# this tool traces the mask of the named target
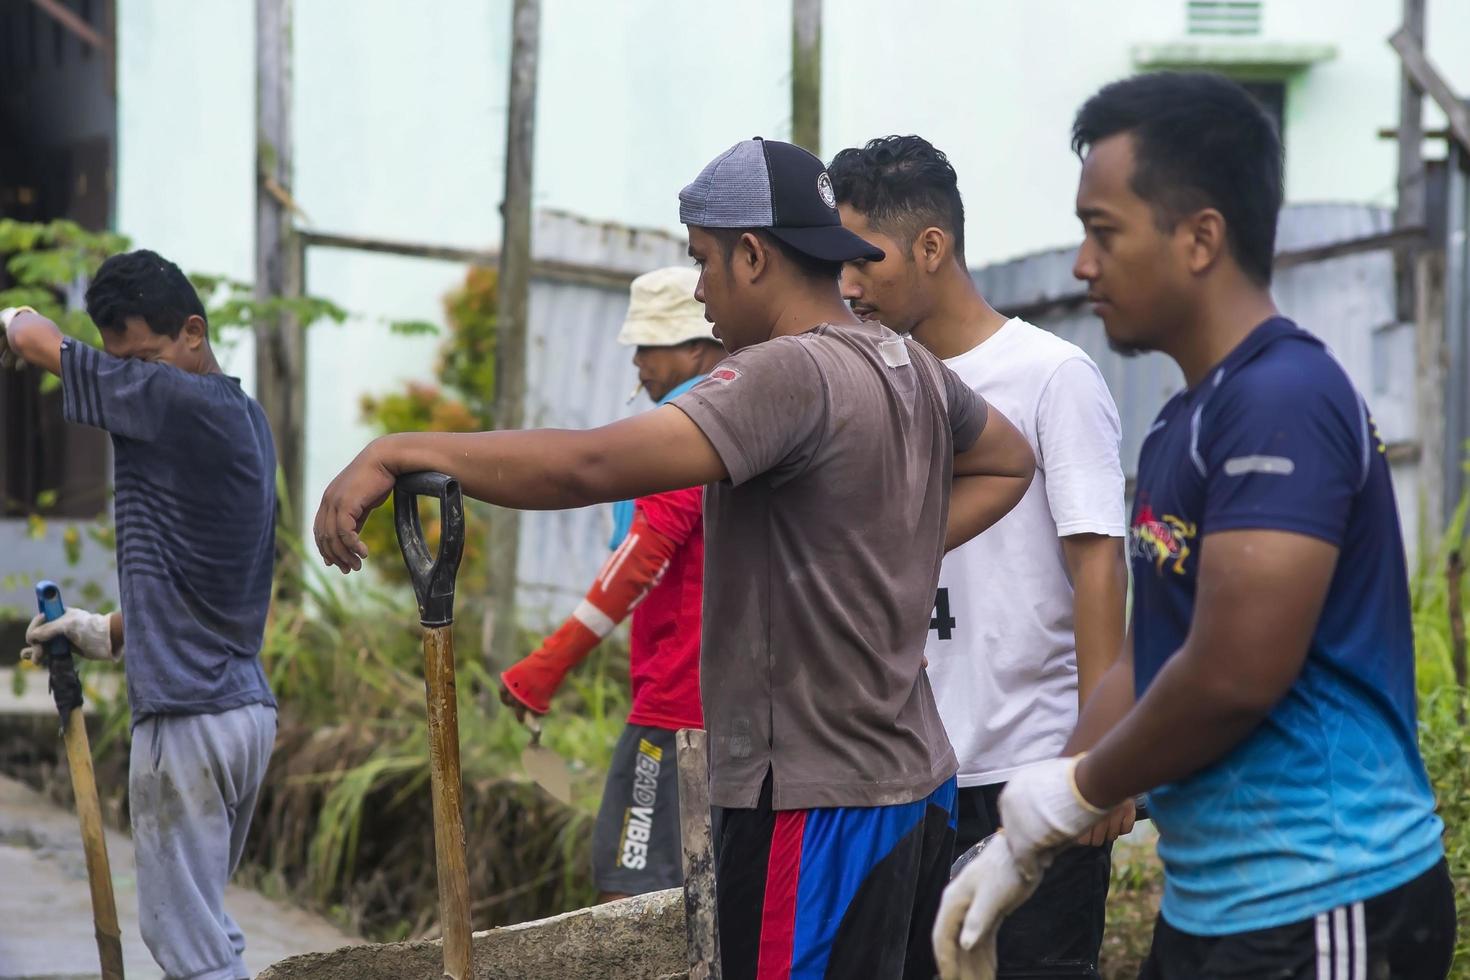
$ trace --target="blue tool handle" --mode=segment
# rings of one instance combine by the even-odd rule
[[[63,615],[65,608],[61,598],[60,589],[56,583],[48,580],[36,584],[36,591],[39,611],[47,622],[55,621]],[[45,643],[45,650],[48,658],[69,656],[71,652],[70,643],[65,637],[59,637]]]
[[[58,637],[45,643],[50,690],[61,718],[63,733],[66,729],[71,712],[83,704],[83,694],[81,684],[75,669],[70,641],[63,637]],[[63,615],[64,609],[58,584],[50,581],[41,581],[36,587],[39,610],[47,621],[54,621]]]

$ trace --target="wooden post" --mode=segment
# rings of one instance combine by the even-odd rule
[[[676,734],[680,819],[689,970],[689,980],[719,980],[721,975],[720,952],[717,924],[711,822],[707,736],[703,729],[681,729]]]
[[[531,226],[536,88],[540,11],[540,0],[515,0],[513,10],[503,202],[501,208],[503,224],[499,266],[499,306],[497,318],[495,428],[514,429],[523,427],[526,392],[526,347],[531,260]],[[489,535],[489,581],[491,604],[487,626],[490,665],[513,663],[519,656],[516,610],[516,596],[520,522],[518,511],[497,508],[491,516]]]
[[[1433,554],[1457,503],[1446,498],[1446,400],[1445,393],[1448,359],[1445,343],[1445,253],[1437,249],[1424,249],[1416,256],[1414,285],[1416,341],[1416,431],[1420,449],[1418,468],[1420,490],[1419,555]]]
[[[821,40],[822,0],[792,0],[792,43],[791,86],[792,142],[821,157]]]
[[[1447,594],[1452,644],[1452,665],[1457,686],[1456,708],[1459,722],[1463,726],[1466,721],[1466,695],[1467,671],[1466,634],[1462,603],[1464,565],[1459,548],[1455,548],[1449,554],[1447,561]]]
[[[1422,115],[1423,92],[1407,69],[1401,66],[1399,119],[1397,130],[1398,165],[1395,227],[1424,227],[1426,216],[1425,168],[1422,153],[1423,136]],[[1416,316],[1416,249],[1404,249],[1394,252],[1397,319],[1407,322]],[[1403,0],[1403,28],[1417,44],[1423,45],[1425,23],[1425,0]],[[1436,526],[1439,519],[1439,511],[1429,511]]]
[[[256,0],[256,149],[257,153],[255,299],[299,297],[302,289],[303,255],[292,227],[290,190],[292,181],[291,98],[292,0]],[[286,488],[285,511],[297,524],[302,519],[304,499],[305,388],[305,344],[300,322],[293,316],[262,317],[254,326],[256,350],[256,395],[271,427]]]

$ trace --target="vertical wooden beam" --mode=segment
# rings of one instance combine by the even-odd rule
[[[1414,386],[1416,402],[1416,433],[1420,448],[1418,468],[1420,490],[1419,555],[1433,554],[1457,501],[1446,499],[1446,406],[1445,389],[1448,360],[1445,342],[1445,254],[1436,248],[1419,251],[1415,267],[1416,382]]]
[[[257,301],[301,296],[303,261],[300,244],[294,233],[290,208],[293,154],[291,134],[292,58],[292,0],[256,0],[256,146],[257,158],[255,280],[254,291]],[[286,489],[286,499],[281,502],[293,523],[302,521],[304,498],[305,387],[305,342],[301,326],[296,317],[285,313],[261,318],[254,326],[256,350],[256,395],[271,426]]]
[[[513,8],[506,139],[504,192],[501,210],[503,225],[499,267],[499,305],[497,321],[495,426],[499,429],[522,428],[526,396],[526,347],[531,260],[531,227],[536,89],[540,18],[540,0],[515,0]],[[520,522],[517,510],[497,509],[492,516],[489,534],[489,576],[491,606],[487,628],[490,637],[488,654],[493,663],[509,664],[519,657],[516,606]]]
[[[791,85],[792,141],[821,157],[821,39],[822,7],[821,0],[792,0],[792,44]]]
[[[707,735],[703,729],[682,729],[676,732],[680,820],[689,970],[689,980],[719,980],[721,975],[720,954],[717,925],[711,821]]]
[[[1396,227],[1424,227],[1426,215],[1426,187],[1422,146],[1424,137],[1422,121],[1423,91],[1407,67],[1401,64],[1399,119],[1397,129],[1398,146]],[[1397,316],[1401,321],[1414,316],[1415,254],[1413,249],[1395,252],[1395,277]],[[1425,34],[1425,0],[1403,0],[1403,22],[1401,30],[1422,48]]]
[[[1399,118],[1397,130],[1398,144],[1397,206],[1395,220],[1396,227],[1421,227],[1425,225],[1426,207],[1425,171],[1422,154],[1423,132],[1422,118],[1423,92],[1407,68],[1401,65]],[[1420,48],[1424,45],[1426,0],[1403,0],[1403,29]]]
[[[1467,490],[1465,467],[1467,442],[1470,438],[1470,280],[1470,196],[1470,152],[1456,139],[1451,139],[1445,165],[1447,181],[1445,198],[1446,220],[1442,307],[1442,331],[1445,366],[1443,386],[1444,423],[1443,454],[1445,527]]]

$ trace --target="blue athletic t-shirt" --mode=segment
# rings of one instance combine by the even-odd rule
[[[1310,535],[1340,547],[1336,568],[1302,673],[1255,733],[1217,763],[1149,794],[1167,874],[1161,912],[1172,926],[1192,934],[1219,935],[1283,925],[1390,890],[1431,868],[1442,857],[1441,824],[1417,745],[1413,639],[1405,559],[1387,460],[1366,407],[1338,362],[1316,338],[1279,316],[1263,323],[1201,382],[1167,402],[1142,446],[1130,532],[1136,694],[1142,695],[1167,660],[1182,646],[1191,622],[1200,558],[1210,533],[1234,529],[1271,529]]]
[[[69,421],[108,430],[114,446],[116,551],[125,641],[125,672],[134,726],[149,715],[216,713],[254,703],[275,704],[259,659],[271,589],[276,505],[274,443],[263,412],[234,379],[221,374],[197,375],[162,363],[116,358],[83,343],[68,339],[62,346],[63,415]]]

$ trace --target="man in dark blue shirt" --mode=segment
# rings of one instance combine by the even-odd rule
[[[1115,347],[1165,352],[1181,366],[1187,387],[1165,405],[1142,446],[1130,531],[1133,590],[1132,643],[1090,701],[1064,756],[1016,776],[1000,800],[1003,834],[952,883],[934,938],[948,977],[966,956],[985,955],[998,923],[1060,847],[1118,803],[1147,790],[1166,873],[1161,911],[1143,976],[1149,980],[1444,978],[1456,934],[1454,902],[1433,795],[1417,746],[1413,639],[1405,559],[1387,460],[1365,403],[1323,343],[1279,314],[1270,292],[1276,218],[1282,199],[1281,150],[1273,125],[1240,87],[1214,75],[1162,73],[1135,77],[1106,87],[1084,105],[1074,125],[1074,148],[1085,157],[1076,208],[1086,230],[1075,268]]]
[[[275,450],[262,409],[217,364],[209,343],[205,311],[192,286],[176,265],[149,251],[133,251],[104,261],[87,292],[87,310],[103,335],[103,351],[63,336],[53,323],[28,308],[0,311],[10,354],[61,377],[65,418],[110,432],[114,451],[117,558],[121,612],[105,616],[72,607],[56,623],[32,622],[25,656],[40,664],[46,639],[64,635],[82,657],[112,661],[123,657],[133,721],[129,787],[142,937],[167,977],[226,980],[250,976],[243,963],[244,936],[221,904],[228,879],[238,862],[274,741],[276,707],[258,656],[270,597],[274,552]]]

